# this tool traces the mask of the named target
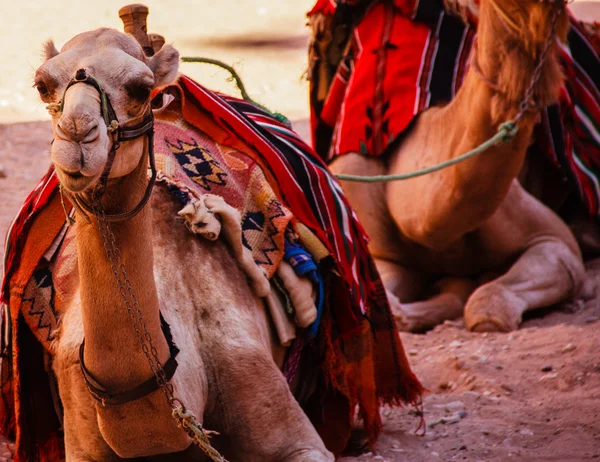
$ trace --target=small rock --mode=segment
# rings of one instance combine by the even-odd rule
[[[4,167],[0,165],[0,178],[7,178],[7,173]]]
[[[522,429],[518,432],[522,435],[533,436],[534,434],[531,430],[524,428],[525,429]]]
[[[562,349],[562,353],[567,353],[573,351],[577,348],[575,344],[569,343]]]
[[[447,417],[442,417],[439,419],[428,423],[428,427],[432,428],[440,424],[451,424],[459,422],[459,421],[465,417],[466,417],[467,413],[463,410],[459,410],[451,416]]]
[[[449,344],[449,347],[456,348],[458,348],[462,346],[463,344],[461,341],[455,340]]]
[[[510,349],[508,345],[505,345],[501,348],[505,351],[508,351]]]
[[[552,380],[558,377],[558,374],[556,373],[552,373],[550,374],[546,374],[541,377],[540,376],[539,382],[548,381],[548,380]]]
[[[443,408],[449,411],[450,412],[455,412],[461,409],[465,409],[465,404],[463,402],[459,401],[453,401],[453,402],[438,404],[433,405],[434,408]]]
[[[553,369],[552,365],[547,365],[541,368],[542,373],[543,372],[549,372],[553,370]]]
[[[503,366],[499,364],[495,366],[497,370],[502,370],[503,368]]]
[[[408,351],[408,354],[412,356],[416,356],[418,353],[419,352],[415,349],[412,349]]]
[[[433,451],[432,450],[431,455],[435,457],[439,457],[439,453],[437,451]]]
[[[449,390],[454,388],[455,386],[455,384],[454,383],[450,381],[451,382],[443,382],[438,385],[439,389],[442,390]]]
[[[556,428],[553,434],[556,435],[560,434],[562,432],[562,428],[558,427],[560,428]]]
[[[461,445],[459,448],[459,450],[466,450],[467,448],[467,446],[465,445]]]
[[[483,395],[487,397],[489,397],[492,393],[491,391],[487,390],[483,392]]]
[[[509,393],[511,393],[515,390],[512,387],[506,384],[501,384],[500,388],[501,387],[504,390]]]
[[[486,436],[490,434],[491,433],[487,430],[484,430],[482,431],[483,435],[487,435]]]
[[[589,316],[584,319],[584,322],[589,324],[598,321],[600,318],[599,318],[596,316]]]
[[[572,388],[571,384],[565,380],[561,378],[560,378],[557,383],[557,387],[560,391],[567,392],[565,391],[570,391]]]
[[[481,396],[482,395],[478,392],[474,391],[467,391],[462,394],[465,396],[472,397],[475,399],[479,399]]]

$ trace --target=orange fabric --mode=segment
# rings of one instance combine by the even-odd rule
[[[12,334],[12,381],[3,384],[3,393],[7,393],[9,400],[3,400],[1,406],[9,408],[0,408],[0,414],[5,417],[0,430],[6,436],[15,438],[16,452],[14,458],[15,462],[30,461],[35,453],[39,462],[55,462],[63,458],[62,437],[58,428],[41,428],[35,433],[42,438],[34,441],[29,433],[33,425],[40,427],[47,422],[34,422],[55,414],[52,401],[44,403],[45,399],[37,399],[33,396],[24,396],[21,378],[24,367],[29,368],[28,374],[36,374],[38,380],[47,380],[47,377],[41,377],[39,368],[34,370],[36,359],[27,357],[21,358],[20,354],[24,344],[24,335],[33,335],[25,329],[22,333],[20,327],[25,327],[21,315],[21,307],[24,290],[40,260],[51,245],[65,222],[65,217],[58,192],[54,194],[42,213],[35,218],[25,242],[20,262],[10,281],[10,307]],[[24,409],[25,399],[45,408],[32,416]],[[38,343],[30,337],[28,343]]]

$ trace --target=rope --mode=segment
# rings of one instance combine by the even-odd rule
[[[442,162],[437,165],[413,172],[405,174],[366,176],[346,174],[336,174],[338,180],[368,183],[385,182],[404,180],[426,175],[449,167],[481,154],[491,147],[511,141],[516,135],[518,131],[517,122],[521,115],[521,113],[516,119],[503,123],[495,135],[474,149],[455,158]],[[211,64],[222,68],[229,72],[234,80],[244,100],[248,101],[262,109],[281,122],[291,127],[290,121],[282,114],[270,111],[269,109],[253,100],[249,95],[246,90],[242,80],[234,68],[218,60],[209,58],[199,57],[181,57],[182,62]]]
[[[247,92],[243,83],[240,77],[233,67],[219,60],[201,57],[181,57],[182,62],[191,63],[201,63],[214,65],[222,68],[229,72],[240,92],[244,100],[248,101],[257,106],[272,116],[279,121],[291,127],[291,122],[281,113],[271,111],[267,108],[252,99]]]
[[[212,446],[201,424],[198,424],[195,416],[192,412],[188,411],[182,406],[178,406],[173,409],[173,416],[177,421],[179,427],[185,430],[197,446],[214,462],[227,462],[225,458],[217,451]]]
[[[385,182],[404,180],[426,175],[452,166],[482,153],[491,147],[501,144],[509,142],[515,137],[518,131],[518,127],[515,121],[511,120],[506,122],[501,125],[497,133],[491,138],[481,144],[476,148],[455,158],[442,162],[439,164],[409,173],[388,175],[365,176],[346,174],[337,174],[336,177],[340,180],[368,183]]]

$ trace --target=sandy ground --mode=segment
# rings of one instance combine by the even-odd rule
[[[427,433],[424,437],[413,434],[419,420],[410,409],[383,409],[384,429],[375,454],[359,446],[342,461],[418,461],[458,460],[477,461],[579,461],[600,458],[600,307],[584,302],[543,313],[525,322],[522,329],[512,334],[473,334],[466,331],[461,321],[445,324],[424,335],[401,334],[415,371],[429,391],[424,400]],[[183,55],[199,55],[215,57],[234,64],[241,72],[251,94],[267,106],[285,113],[294,120],[306,121],[306,85],[301,76],[306,66],[307,33],[303,14],[311,6],[312,0],[229,0],[220,2],[155,0],[146,2],[151,6],[150,30],[162,33],[179,48]],[[48,150],[51,134],[48,122],[7,123],[49,119],[30,84],[33,69],[39,62],[39,51],[42,40],[53,37],[59,47],[71,36],[81,31],[102,26],[121,27],[115,13],[124,1],[80,2],[65,0],[51,4],[33,0],[0,3],[1,31],[0,119],[0,160],[0,204],[0,235],[4,233],[24,198],[49,165]],[[181,70],[212,88],[231,91],[231,85],[220,71],[198,65],[184,64]],[[574,5],[583,15],[600,17],[598,5]],[[9,459],[9,450],[0,443],[0,461]],[[306,135],[306,122],[295,124]],[[595,270],[595,280],[600,281],[600,267]]]

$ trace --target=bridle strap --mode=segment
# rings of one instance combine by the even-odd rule
[[[84,356],[84,350],[85,340],[80,344],[79,353],[80,367],[86,385],[91,396],[96,400],[104,407],[111,405],[120,405],[140,399],[159,389],[160,387],[155,376],[153,376],[144,382],[132,389],[119,393],[109,393],[89,371],[85,365]],[[164,319],[161,313],[161,327],[169,348],[170,356],[162,367],[165,373],[165,378],[167,382],[171,380],[177,370],[178,364],[175,358],[178,354],[179,350],[173,342],[170,328]]]
[[[114,214],[104,213],[103,218],[109,222],[118,222],[127,220],[134,217],[143,209],[150,199],[157,175],[157,171],[155,162],[154,147],[153,148],[154,136],[153,131],[147,132],[148,140],[148,145],[149,160],[151,172],[151,176],[143,196],[135,207],[129,211],[121,213]],[[96,215],[97,211],[88,201],[79,195],[68,194],[74,201],[76,206],[80,209],[92,215]]]

